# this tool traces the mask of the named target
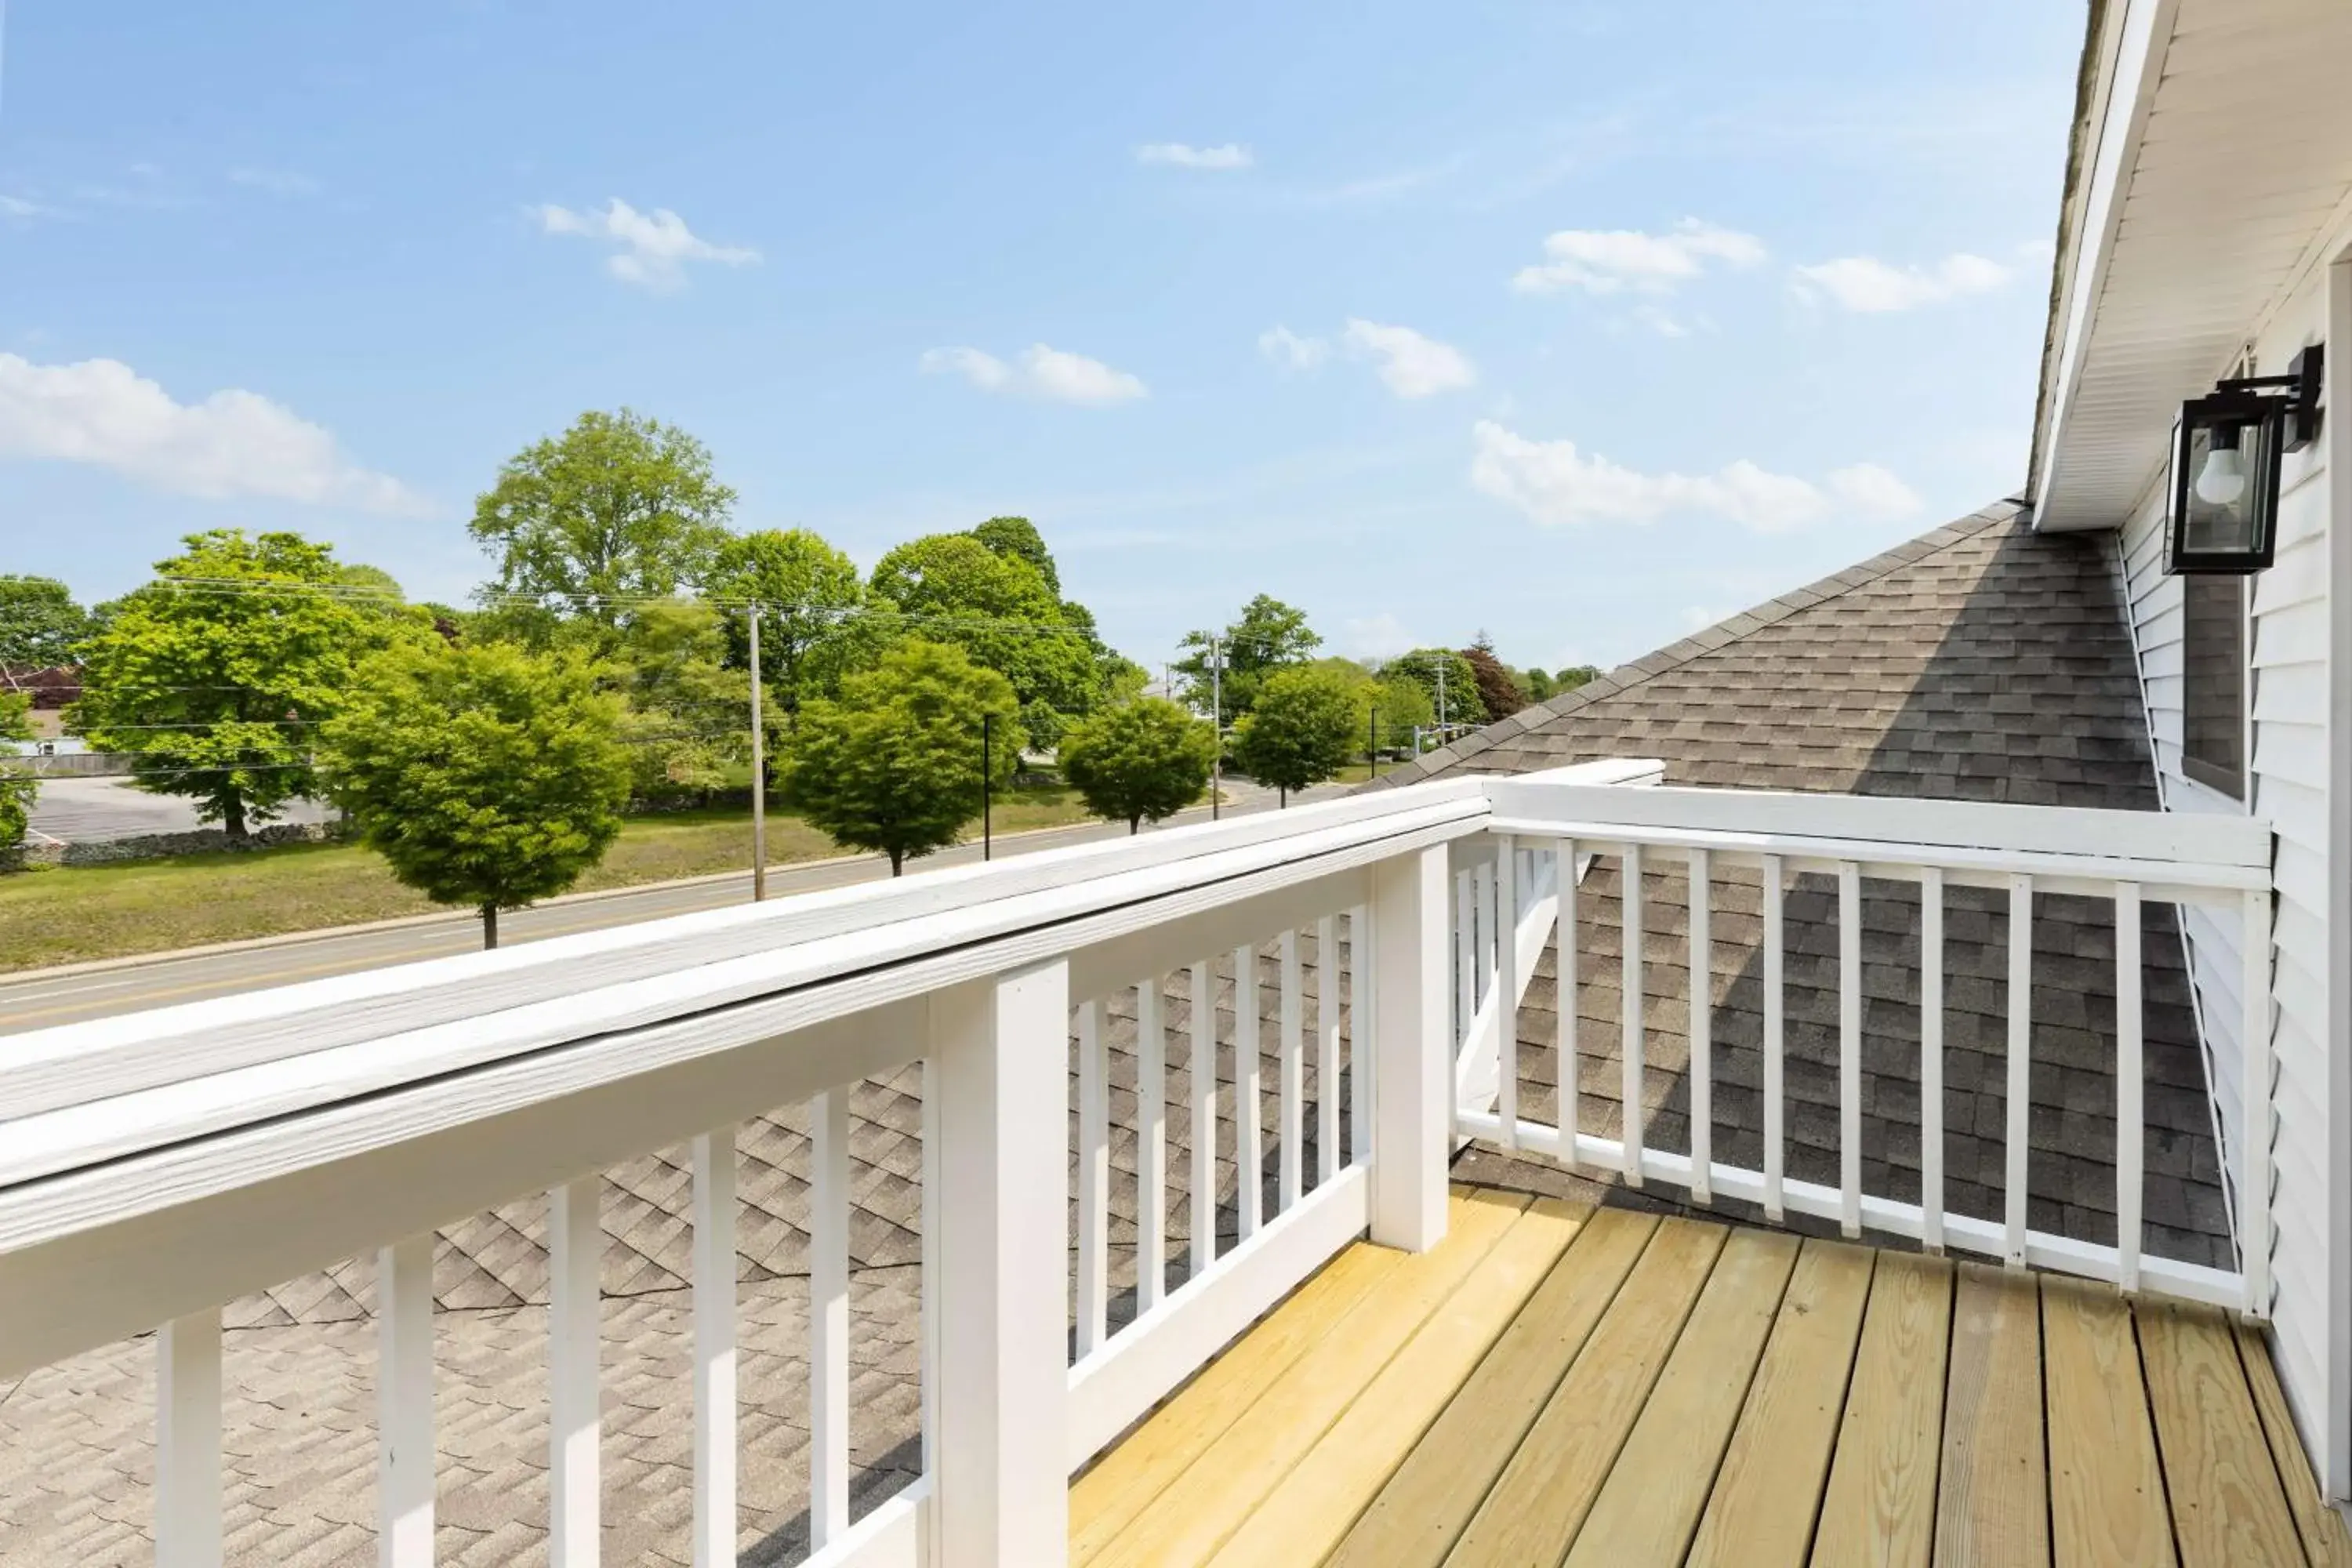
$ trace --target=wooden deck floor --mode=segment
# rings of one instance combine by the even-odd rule
[[[1447,1242],[1420,1258],[1360,1244],[1341,1254],[1072,1485],[1073,1563],[1122,1568],[1202,1563],[1404,1568],[1447,1564],[1792,1568],[1811,1564],[2179,1564],[2179,1568],[2352,1565],[2352,1538],[2319,1500],[2261,1338],[2205,1310],[2121,1300],[2111,1289],[1771,1232],[1457,1189]]]

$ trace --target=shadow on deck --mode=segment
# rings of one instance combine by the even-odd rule
[[[1103,1568],[1202,1563],[1412,1568],[1434,1564],[1780,1565],[1862,1563],[2339,1565],[2352,1563],[2352,1537],[2320,1500],[2261,1336],[2206,1309],[2123,1300],[2106,1287],[1745,1227],[1457,1186],[1445,1243],[1418,1258],[1360,1243],[1341,1254],[1097,1462],[1072,1486],[1072,1563]]]

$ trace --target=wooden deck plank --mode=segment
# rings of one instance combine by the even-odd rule
[[[2258,1327],[2242,1322],[2233,1330],[2247,1380],[2311,1568],[2352,1568],[2352,1533],[2342,1516],[2326,1503],[2294,1423],[2263,1335]]]
[[[1446,1240],[1428,1253],[1402,1258],[1380,1289],[1362,1300],[1269,1384],[1254,1404],[1097,1552],[1087,1560],[1109,1568],[1174,1568],[1204,1562],[1277,1485],[1521,1215],[1528,1196],[1482,1190],[1454,1203]]]
[[[1346,1412],[1211,1560],[1221,1568],[1290,1568],[1321,1562],[1336,1546],[1490,1350],[1592,1214],[1591,1206],[1540,1198],[1528,1210]]]
[[[2134,1310],[2182,1568],[2236,1568],[2303,1563],[2303,1549],[2228,1325],[2213,1309],[2168,1302],[2141,1301]]]
[[[1951,1314],[1953,1268],[1941,1258],[1883,1252],[1877,1262],[1811,1561],[1818,1568],[1866,1564],[1873,1568],[1927,1568],[1934,1534],[1944,1383]]]
[[[1327,1568],[1433,1568],[1444,1560],[1606,1310],[1656,1229],[1656,1216],[1621,1209],[1601,1209],[1590,1219],[1570,1248],[1327,1562]]]
[[[1073,1562],[1082,1563],[1113,1538],[1260,1397],[1268,1384],[1329,1331],[1331,1326],[1392,1275],[1403,1254],[1360,1242],[1343,1251],[1216,1358],[1072,1484],[1070,1500]]]
[[[1875,1254],[1864,1247],[1813,1239],[1804,1242],[1687,1560],[1690,1568],[1801,1568],[1810,1550],[1867,1300]]]
[[[2034,1277],[1971,1262],[1959,1267],[1955,1298],[1935,1540],[1935,1562],[1958,1568],[1985,1563],[2045,1568],[2050,1561],[2047,1461],[2044,1443],[2039,1292]]]
[[[1559,1563],[1574,1538],[1644,1404],[1725,1243],[1723,1226],[1675,1218],[1665,1220],[1448,1558],[1458,1568],[1516,1568]]]
[[[2052,1276],[2042,1279],[2044,1386],[2053,1561],[2058,1568],[2104,1568],[2119,1563],[2166,1568],[2177,1562],[2155,1439],[2130,1313],[2111,1287]]]
[[[1683,1563],[1784,1295],[1800,1248],[1798,1237],[1745,1228],[1731,1234],[1656,1384],[1567,1556],[1568,1568],[1677,1568]]]

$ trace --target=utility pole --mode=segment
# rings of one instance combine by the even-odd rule
[[[983,768],[983,861],[992,858],[992,714],[984,711],[982,715]]]
[[[1223,736],[1221,711],[1221,662],[1219,638],[1212,635],[1210,648],[1213,699],[1213,728],[1218,742],[1213,759],[1212,798],[1213,820],[1220,820]]]
[[[1445,665],[1441,661],[1436,667],[1437,717],[1438,721],[1437,734],[1441,746],[1444,743],[1448,734],[1445,682]]]
[[[752,879],[754,901],[764,900],[766,889],[766,856],[764,792],[764,734],[760,643],[761,606],[755,602],[749,607],[749,647],[751,739]]]
[[[1369,777],[1377,779],[1378,750],[1378,709],[1374,704],[1370,709],[1370,731],[1368,738],[1368,761]]]

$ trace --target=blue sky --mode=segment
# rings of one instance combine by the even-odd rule
[[[1374,656],[1488,630],[1513,663],[1618,662],[2015,489],[2024,468],[2082,5],[1807,3],[850,6],[449,4],[208,6],[8,0],[0,87],[0,569],[56,574],[92,598],[128,588],[188,530],[293,526],[396,574],[415,595],[460,600],[486,568],[463,523],[504,457],[589,408],[627,405],[695,431],[740,494],[738,526],[813,526],[867,564],[895,542],[1010,511],[1033,516],[1112,641],[1149,665],[1260,590],[1305,606],[1335,651]]]

